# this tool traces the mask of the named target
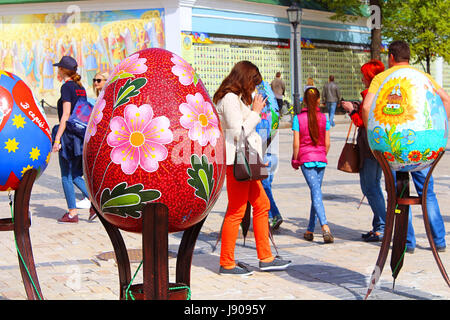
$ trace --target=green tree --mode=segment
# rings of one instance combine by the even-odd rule
[[[337,20],[344,22],[352,22],[356,21],[358,17],[362,17],[367,15],[367,6],[363,4],[361,0],[318,0],[317,2],[321,3],[325,7],[329,10],[335,14],[332,17],[332,19]]]
[[[382,9],[385,1],[379,0],[362,1],[360,0],[319,0],[318,2],[322,4],[335,14],[330,19],[346,22],[354,22],[360,17],[364,17],[368,19],[375,19],[378,21],[371,21],[371,41],[370,46],[371,50],[371,58],[380,60],[381,56],[380,50],[381,48],[381,31],[380,26],[376,22],[381,25],[382,17]],[[371,12],[369,5],[370,6],[376,6],[381,9],[379,10]],[[381,16],[376,17],[377,13]]]
[[[371,58],[380,59],[380,55],[381,39],[392,40],[403,40],[409,43],[411,48],[413,63],[425,63],[425,68],[426,72],[430,73],[431,62],[438,56],[443,57],[445,61],[450,62],[450,0],[372,0],[368,1],[352,0],[317,0],[336,14],[331,18],[342,22],[354,21],[359,17],[367,17],[375,12],[370,12],[367,6],[363,2],[371,6],[378,6],[379,10],[381,25],[381,29],[371,28]]]
[[[430,67],[431,63],[437,56],[441,56],[445,61],[450,62],[450,0],[389,0],[383,8],[383,17],[382,34],[386,39],[399,40],[403,40],[409,43],[414,63],[426,63],[426,72],[430,73]]]

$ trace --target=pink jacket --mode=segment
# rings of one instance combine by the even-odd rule
[[[319,137],[318,144],[314,145],[311,138],[309,134],[307,110],[306,108],[303,108],[298,116],[299,125],[300,129],[299,135],[300,135],[299,153],[297,159],[300,165],[307,162],[313,162],[315,161],[327,163],[326,150],[325,144],[326,124],[326,116],[320,112],[320,109],[317,109],[317,115],[319,127]]]

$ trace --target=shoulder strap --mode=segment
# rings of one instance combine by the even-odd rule
[[[353,120],[352,122],[351,120],[348,132],[346,139],[346,144],[348,141],[348,140],[351,130],[353,124]],[[356,142],[356,125],[355,127],[353,136],[353,140],[352,138],[354,145]]]

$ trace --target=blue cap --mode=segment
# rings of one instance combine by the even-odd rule
[[[72,71],[76,71],[77,69],[77,63],[75,59],[69,56],[63,56],[60,61],[61,62],[53,64],[53,66],[61,67]]]

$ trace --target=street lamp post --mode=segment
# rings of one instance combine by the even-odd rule
[[[293,94],[294,106],[294,112],[299,114],[300,110],[300,99],[299,88],[300,82],[298,69],[298,65],[299,61],[298,56],[297,26],[299,26],[301,22],[302,14],[302,10],[295,1],[287,10],[288,19],[292,26],[294,32],[293,49],[294,83],[294,90]]]

